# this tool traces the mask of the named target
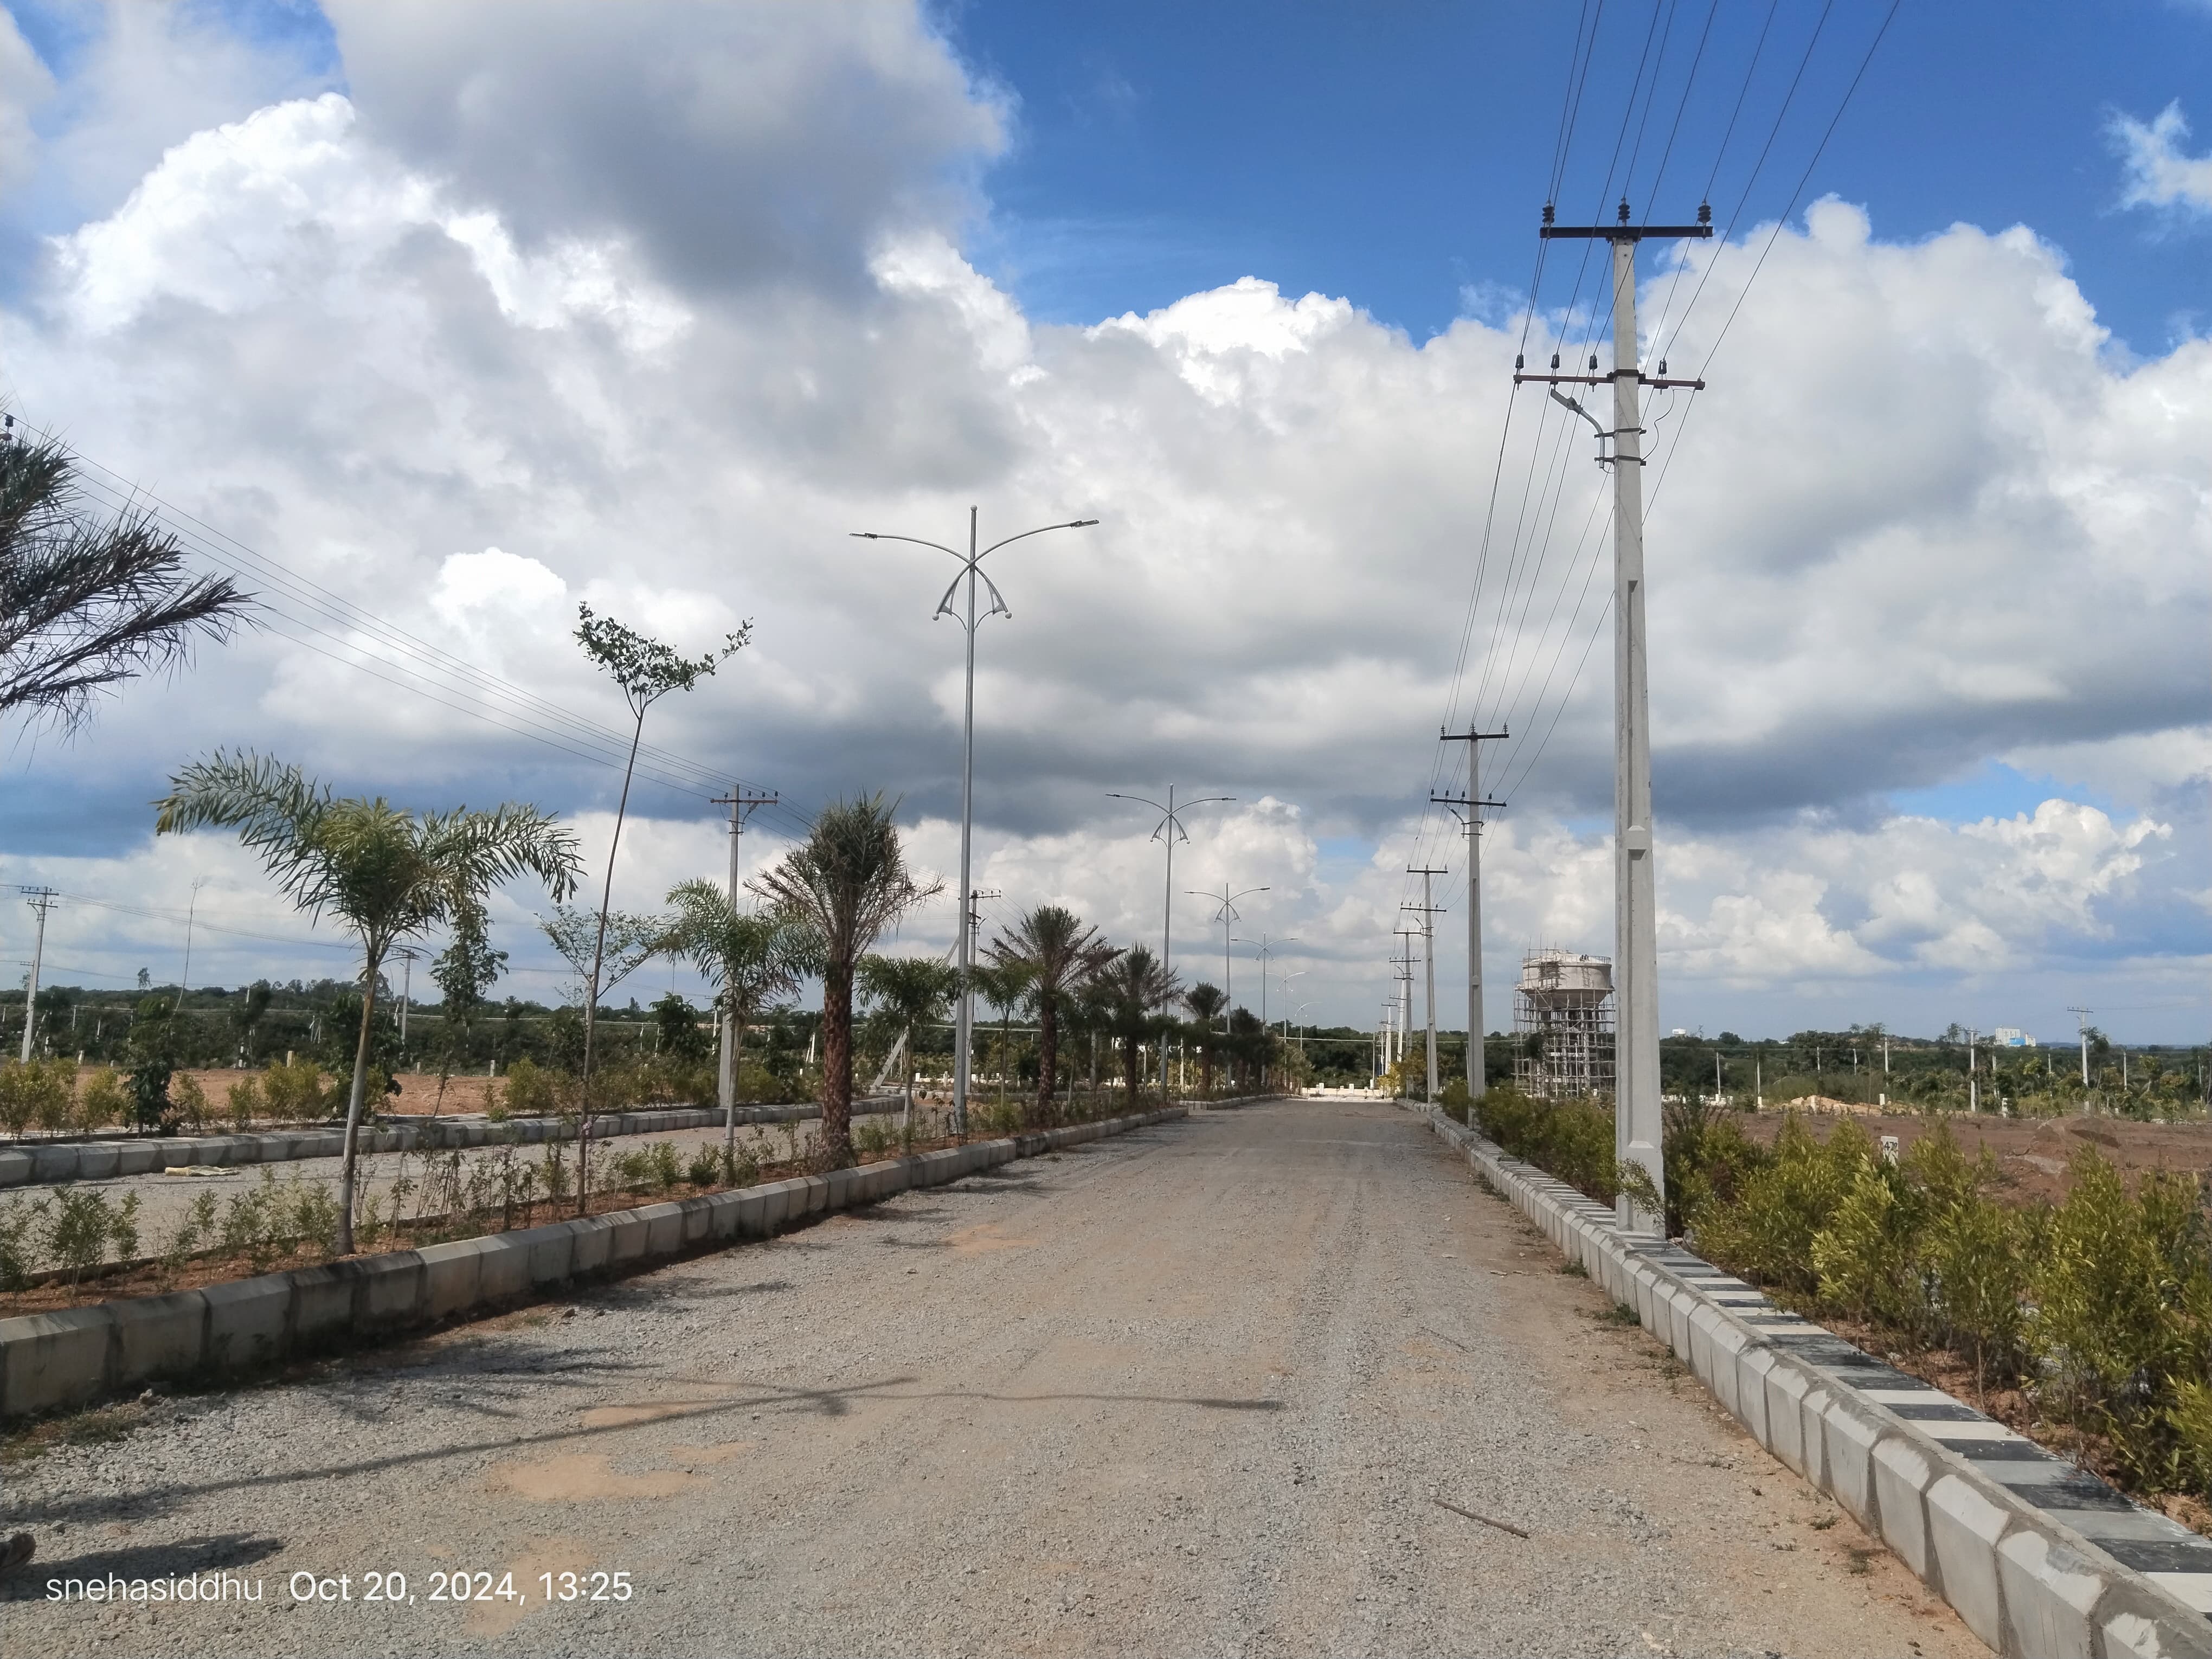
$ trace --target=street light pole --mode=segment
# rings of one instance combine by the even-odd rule
[[[1201,805],[1233,802],[1234,797],[1199,798],[1176,805],[1175,797],[1176,786],[1170,783],[1166,804],[1133,795],[1109,791],[1109,798],[1127,800],[1149,806],[1164,815],[1151,838],[1164,841],[1166,850],[1166,872],[1164,891],[1162,969],[1164,973],[1171,971],[1171,927],[1172,860],[1175,841],[1178,836],[1188,842],[1188,835],[1178,815]],[[1167,1097],[1168,1060],[1164,1043],[1160,1054],[1160,1075],[1163,1100]]]
[[[1225,881],[1223,892],[1218,895],[1204,890],[1187,890],[1188,894],[1219,901],[1219,907],[1213,919],[1221,922],[1224,928],[1224,1031],[1227,1031],[1233,1006],[1231,968],[1231,924],[1242,917],[1234,908],[1236,899],[1271,890],[1266,885],[1231,892],[1229,883]]]
[[[957,1133],[966,1133],[974,1006],[969,929],[965,922],[971,872],[975,635],[980,622],[996,613],[1011,618],[1011,611],[991,579],[979,569],[982,558],[1013,542],[1050,531],[1096,526],[1099,520],[1076,520],[1041,526],[1005,538],[979,550],[979,509],[971,506],[968,553],[922,538],[877,532],[849,532],[856,538],[905,542],[943,550],[962,564],[962,571],[949,586],[932,618],[950,615],[962,623],[966,635],[960,870],[961,920],[958,955],[960,981],[955,1039],[954,1126]],[[976,584],[980,579],[991,600],[981,618],[976,615]],[[961,609],[954,609],[955,595],[963,598]]]

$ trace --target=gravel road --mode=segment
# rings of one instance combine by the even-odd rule
[[[1313,1100],[1204,1115],[1001,1170],[500,1319],[242,1391],[160,1399],[84,1425],[117,1439],[58,1445],[0,1466],[0,1525],[32,1528],[41,1556],[0,1602],[0,1648],[12,1656],[138,1653],[889,1654],[1729,1653],[1980,1655],[1979,1644],[1849,1520],[1766,1456],[1639,1330],[1605,1321],[1606,1302],[1413,1117],[1385,1106]],[[221,1571],[263,1588],[260,1603],[129,1607],[43,1603],[48,1577]],[[549,1601],[540,1574],[627,1572],[630,1600]],[[467,1569],[523,1598],[433,1602],[434,1576]],[[411,1601],[369,1601],[370,1573],[395,1571]],[[350,1599],[294,1602],[313,1574]],[[1527,1532],[1524,1538],[1442,1508],[1437,1498]]]

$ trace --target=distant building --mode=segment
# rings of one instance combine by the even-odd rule
[[[2034,1048],[2038,1046],[2037,1039],[2033,1036],[2026,1034],[2019,1028],[2002,1027],[1996,1029],[1991,1035],[1992,1045],[2010,1048]]]
[[[1516,1082],[1534,1097],[1553,1100],[1612,1096],[1613,1089],[1613,1036],[1611,964],[1607,959],[1547,948],[1526,954],[1515,998]]]

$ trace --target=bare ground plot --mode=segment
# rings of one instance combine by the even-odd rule
[[[1850,1120],[1871,1136],[1896,1135],[1902,1149],[1943,1122],[1971,1158],[1985,1146],[1997,1161],[2007,1194],[2022,1202],[2063,1199],[2068,1188],[2067,1171],[2076,1152],[2092,1146],[2124,1170],[2162,1168],[2212,1176],[2212,1121],[2160,1124],[2103,1115],[2030,1120],[1954,1113],[1942,1115],[1898,1114],[1853,1116]],[[1748,1135],[1771,1146],[1785,1115],[1771,1110],[1738,1118]],[[1800,1120],[1823,1140],[1843,1119],[1808,1115]]]
[[[1413,1116],[1385,1106],[1304,1101],[1204,1115],[1001,1170],[434,1340],[247,1391],[157,1401],[79,1428],[118,1439],[58,1445],[4,1468],[4,1524],[33,1529],[42,1556],[23,1596],[55,1575],[227,1568],[266,1586],[259,1606],[127,1610],[0,1601],[0,1647],[12,1655],[322,1651],[718,1654],[1981,1653],[1978,1644],[1885,1554],[1759,1450],[1639,1333],[1608,1323],[1603,1294],[1561,1273],[1551,1249]],[[630,1601],[546,1603],[539,1573],[628,1571]],[[511,1572],[521,1601],[429,1602],[433,1572]],[[352,1601],[290,1603],[293,1572],[351,1576]],[[404,1571],[413,1602],[366,1603],[366,1572]],[[1526,1540],[1441,1508],[1438,1498],[1527,1531]]]

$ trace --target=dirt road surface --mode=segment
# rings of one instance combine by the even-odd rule
[[[1,1471],[0,1525],[33,1529],[41,1558],[0,1600],[0,1650],[18,1656],[99,1653],[932,1654],[1981,1654],[1970,1633],[1838,1511],[1761,1453],[1639,1330],[1608,1322],[1607,1303],[1412,1115],[1382,1105],[1304,1101],[1202,1115],[827,1220],[810,1229],[266,1386],[129,1407]],[[47,1602],[48,1579],[221,1571],[263,1588],[260,1603],[140,1608]],[[522,1598],[434,1602],[441,1576],[466,1570]],[[544,1588],[592,1589],[593,1572],[628,1574],[629,1601],[548,1601]],[[371,1601],[369,1573],[396,1571],[411,1601]]]

